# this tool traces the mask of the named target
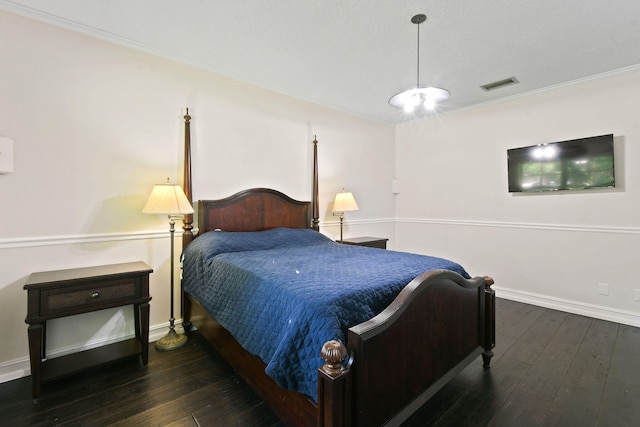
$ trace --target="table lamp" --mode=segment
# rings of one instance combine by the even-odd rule
[[[344,189],[343,192],[337,193],[334,201],[333,208],[333,216],[340,216],[340,243],[343,239],[343,226],[344,212],[349,211],[357,211],[359,208],[352,193],[350,192],[344,192]]]

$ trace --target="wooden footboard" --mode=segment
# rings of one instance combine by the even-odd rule
[[[467,280],[452,272],[439,270],[424,273],[412,281],[386,310],[372,319],[349,329],[346,357],[341,364],[331,359],[319,371],[319,426],[346,425],[359,426],[399,425],[406,420],[443,386],[482,353],[487,367],[492,354],[494,329],[494,295],[489,286],[494,282],[489,278],[476,278]],[[333,342],[325,345],[329,355],[337,355],[340,351]]]

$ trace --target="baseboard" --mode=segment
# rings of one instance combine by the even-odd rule
[[[496,292],[497,297],[552,309],[618,323],[636,327],[640,327],[640,313],[628,311],[602,306],[579,302],[543,295],[496,286],[491,286]]]
[[[31,375],[29,357],[24,357],[6,362],[0,364],[0,383],[3,383]],[[49,351],[48,357],[54,358],[90,349],[109,344],[133,337],[135,335],[131,334],[92,341],[80,347],[66,348]],[[150,327],[149,336],[149,342],[154,342],[166,335],[168,329],[169,323],[167,323]],[[180,333],[184,332],[181,322],[176,321],[175,330]]]

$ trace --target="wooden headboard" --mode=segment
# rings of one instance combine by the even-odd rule
[[[219,229],[226,231],[259,231],[279,227],[319,229],[318,178],[317,139],[313,138],[313,151],[312,198],[310,202],[295,200],[276,190],[264,188],[255,188],[242,191],[224,199],[212,200],[199,200],[197,208],[198,216],[198,232],[201,234],[208,231]],[[190,116],[187,109],[185,116],[184,157],[184,166],[183,189],[189,201],[193,204],[192,190]],[[183,230],[183,248],[195,238],[193,231],[193,215],[185,215]]]
[[[198,228],[200,233],[218,229],[225,231],[261,231],[278,227],[301,228],[312,228],[312,215],[311,202],[297,201],[278,191],[265,188],[255,188],[242,191],[224,199],[216,200],[202,200],[198,202]]]

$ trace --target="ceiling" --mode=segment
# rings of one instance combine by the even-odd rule
[[[388,99],[396,93],[415,87],[417,82],[417,26],[410,21],[413,14],[424,13],[429,18],[420,27],[420,85],[446,88],[452,95],[439,106],[437,112],[457,110],[622,70],[640,68],[640,0],[534,0],[524,1],[502,0],[403,0],[231,0],[121,0],[99,1],[75,0],[0,0],[0,8],[188,64],[234,79],[383,123],[394,124],[413,117],[388,105]],[[486,91],[479,86],[514,76],[520,83]]]

